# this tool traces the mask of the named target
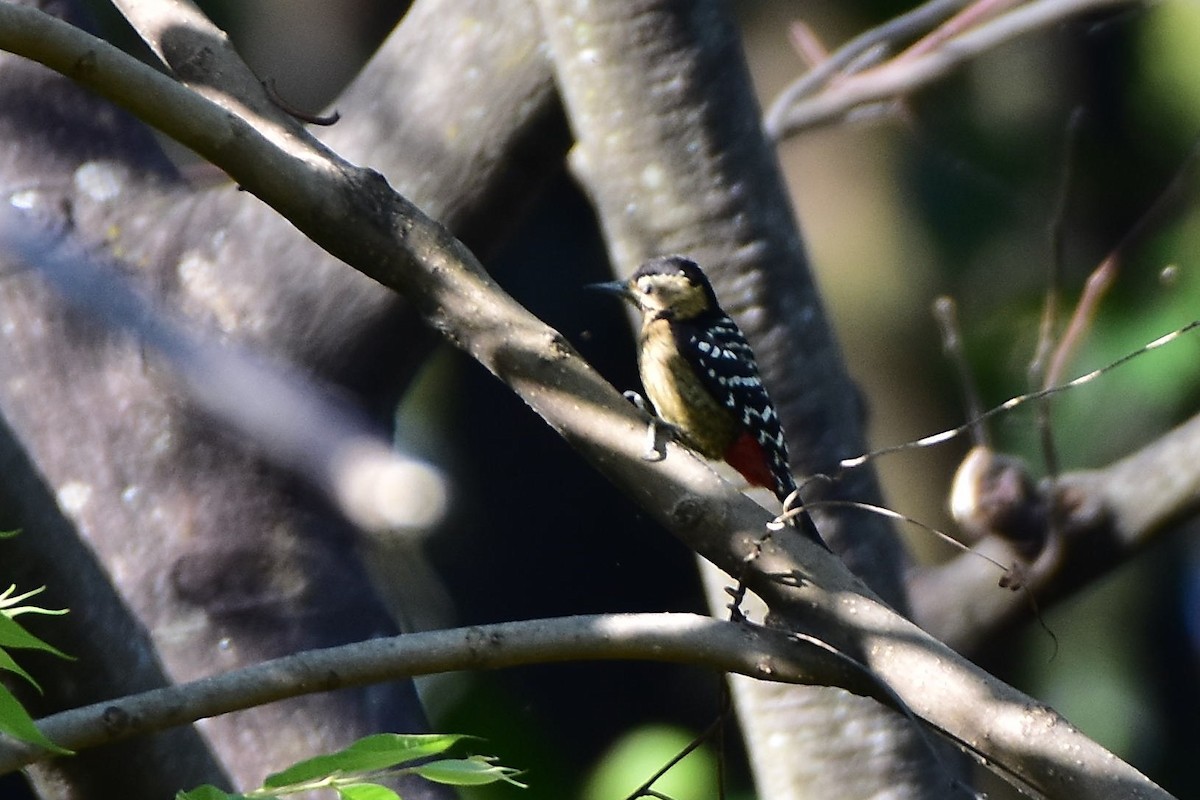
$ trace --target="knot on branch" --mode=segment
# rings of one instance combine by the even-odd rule
[[[544,341],[544,346],[538,350],[539,358],[548,363],[560,361],[572,356],[575,352],[573,348],[566,339],[558,330],[549,329],[543,333]]]
[[[98,58],[95,51],[89,50],[73,63],[68,73],[69,76],[77,80],[84,81],[91,79],[96,72],[98,67]]]
[[[696,496],[686,496],[678,501],[669,509],[668,513],[673,525],[688,528],[693,528],[699,526],[704,521],[714,524],[719,524],[721,519],[714,519],[712,504],[708,503]]]
[[[129,728],[133,721],[129,713],[123,709],[114,705],[104,709],[102,716],[103,723],[106,730],[111,734],[115,735],[120,733]]]
[[[984,446],[976,446],[963,461],[955,475],[951,493],[951,512],[962,529],[977,540],[989,534],[998,536],[1010,544],[1023,559],[1034,560],[1044,548],[1049,531],[1049,504],[1044,490],[1036,485],[1023,461],[1014,457],[998,453]]]

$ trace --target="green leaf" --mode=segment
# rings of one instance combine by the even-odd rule
[[[28,672],[21,668],[8,653],[0,648],[0,669],[15,673],[23,678],[41,692],[41,688]]]
[[[493,764],[484,758],[479,756],[466,759],[445,759],[414,767],[411,771],[429,780],[439,783],[460,786],[479,786],[503,781],[525,789],[525,785],[513,779],[515,775],[520,774],[518,770]]]
[[[0,531],[0,540],[11,538],[13,538],[21,533],[21,529],[15,529],[10,531]]]
[[[4,647],[41,650],[58,656],[62,658],[70,660],[70,657],[34,635],[29,633],[18,623],[5,614],[0,612],[0,647]]]
[[[197,787],[189,791],[181,791],[177,793],[176,800],[245,800],[245,796],[240,794],[231,794],[211,785],[206,784]]]
[[[73,754],[70,750],[60,747],[46,738],[36,726],[32,718],[11,692],[0,684],[0,731],[22,741],[37,745],[55,753],[64,755]]]
[[[369,783],[359,783],[339,786],[335,787],[340,797],[344,800],[400,800],[399,795],[391,789],[381,785]]]
[[[279,788],[308,782],[336,774],[372,772],[445,752],[457,742],[470,737],[460,734],[389,734],[372,735],[359,740],[343,750],[302,761],[287,769],[269,776],[264,783],[265,788]]]

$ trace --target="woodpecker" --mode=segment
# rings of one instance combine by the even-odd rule
[[[682,256],[670,255],[647,260],[628,280],[596,284],[590,287],[620,295],[633,304],[642,315],[637,349],[639,370],[645,392],[659,417],[671,426],[682,443],[709,459],[726,461],[752,485],[770,489],[782,503],[796,489],[779,416],[764,387],[752,349],[734,321],[721,308],[710,282],[695,262]],[[803,514],[803,528],[820,542],[810,520]]]

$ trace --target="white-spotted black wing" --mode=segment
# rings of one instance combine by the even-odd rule
[[[736,323],[725,314],[699,316],[675,327],[676,343],[684,358],[697,368],[698,377],[711,396],[730,409],[745,429],[753,434],[765,452],[770,462],[769,467],[776,484],[775,493],[781,500],[795,488],[788,461],[788,454],[779,416],[764,387],[753,352]]]

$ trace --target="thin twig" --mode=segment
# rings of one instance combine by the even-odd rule
[[[707,741],[717,736],[722,728],[726,717],[731,712],[730,697],[726,691],[722,693],[724,704],[717,716],[702,732],[698,734],[685,746],[637,788],[627,796],[626,800],[636,800],[640,797],[647,796],[658,796],[651,787],[671,769]]]
[[[1139,241],[1179,195],[1186,179],[1200,151],[1200,139],[1192,147],[1171,180],[1149,207],[1100,263],[1088,278],[1084,291],[1050,364],[1045,377],[1045,385],[1057,383],[1065,372],[1067,364],[1085,335],[1097,311],[1098,303],[1114,280],[1123,258],[1130,248]]]
[[[1068,121],[1062,156],[1062,172],[1050,229],[1050,257],[1047,269],[1046,293],[1035,351],[1027,370],[1027,388],[1045,388],[1055,383],[1046,364],[1053,354],[1058,325],[1059,305],[1061,300],[1065,245],[1064,233],[1077,146],[1083,118],[1083,109],[1076,107]],[[1052,428],[1050,399],[1046,398],[1037,404],[1036,422],[1046,474],[1053,480],[1059,471],[1059,461]]]
[[[1001,404],[989,409],[974,419],[955,427],[911,441],[874,450],[855,457],[843,459],[839,464],[842,470],[855,468],[884,455],[940,444],[970,432],[977,423],[1016,408],[1029,402],[1043,399],[1088,383],[1146,353],[1166,345],[1200,327],[1200,318],[1180,328],[1163,335],[1143,346],[1103,366],[1081,375],[1067,382],[1012,397]]]
[[[768,132],[775,140],[844,118],[856,108],[895,100],[941,79],[963,64],[1012,39],[1043,29],[1075,15],[1131,4],[1137,0],[1035,0],[965,32],[925,55],[898,63],[888,62],[856,75],[848,75],[838,82],[831,82],[831,76],[823,76],[824,91],[814,95],[806,85],[803,92],[788,89],[771,107],[765,123]]]
[[[898,63],[924,55],[946,45],[951,39],[972,28],[989,18],[998,15],[1001,11],[1019,4],[1023,0],[977,0],[923,37],[893,59],[893,63]]]
[[[938,324],[942,340],[943,351],[956,371],[963,395],[967,419],[974,421],[971,428],[971,439],[975,445],[988,445],[990,438],[987,426],[982,423],[983,404],[964,349],[955,301],[950,296],[941,296],[935,300],[933,308],[935,318]]]
[[[262,84],[272,102],[279,108],[302,122],[319,126],[332,126],[340,120],[341,116],[336,110],[327,115],[321,115],[299,109],[283,98],[279,92],[274,78],[267,78]]]
[[[908,39],[932,27],[967,4],[968,0],[931,0],[918,7],[854,38],[781,92],[765,116],[765,128],[772,138],[778,140],[788,133],[784,128],[785,118],[791,106],[820,90],[842,71],[859,60],[864,53]]]

